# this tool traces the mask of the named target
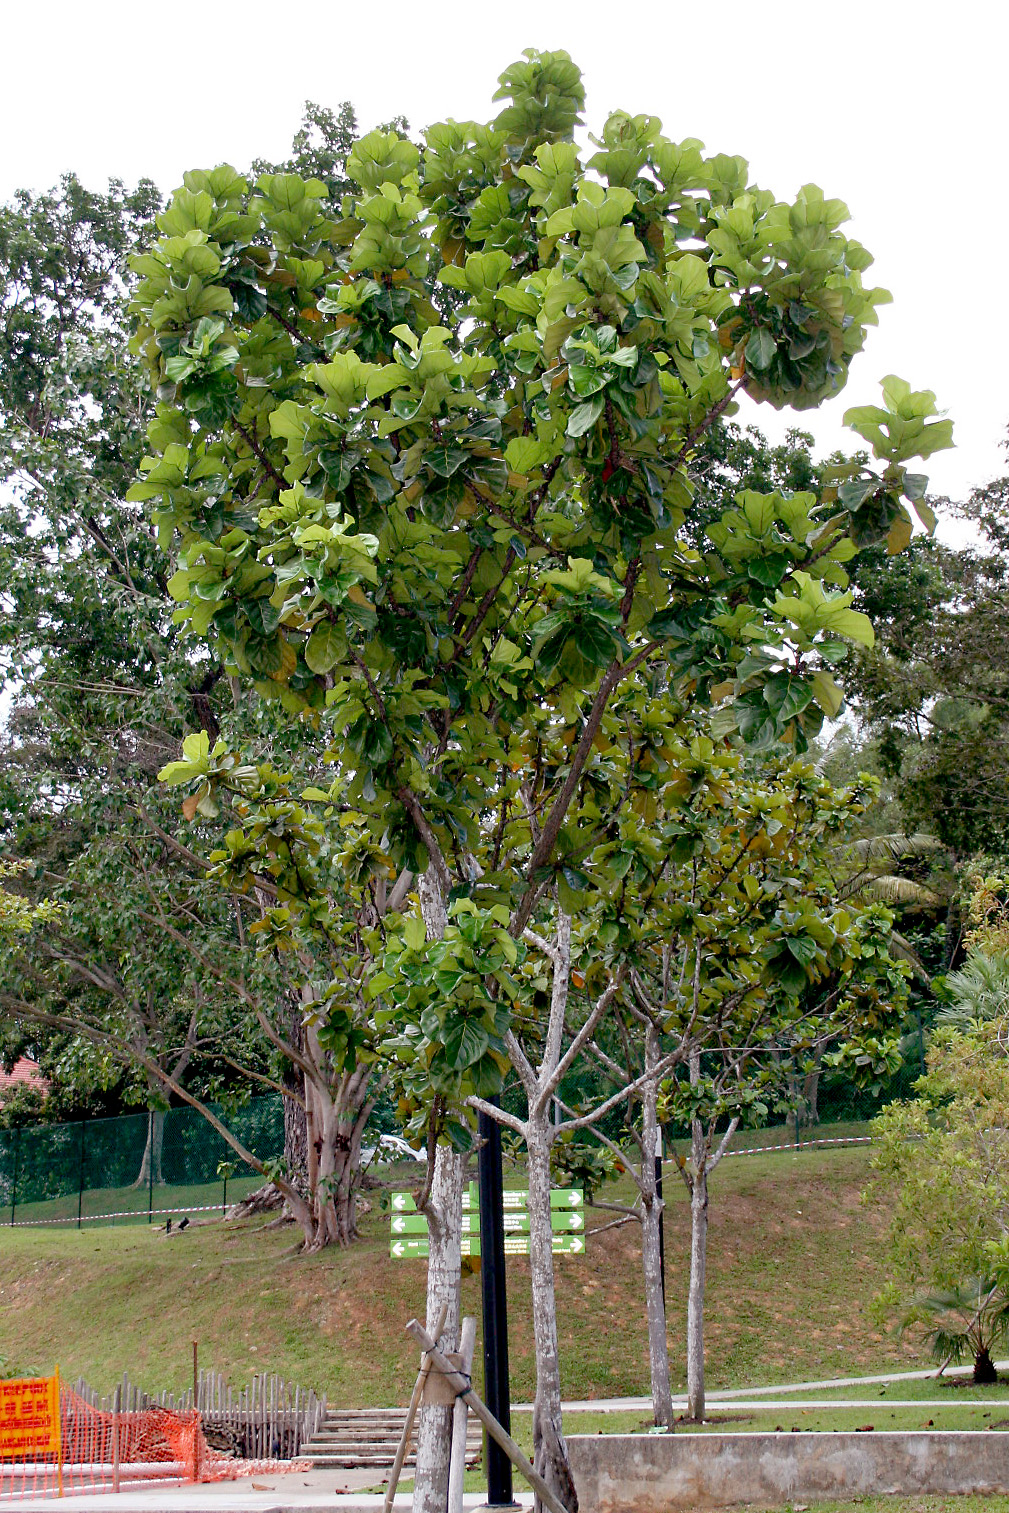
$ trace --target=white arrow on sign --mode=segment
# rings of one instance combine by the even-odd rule
[[[572,1241],[571,1249],[572,1253],[580,1253],[584,1248],[585,1243],[583,1239],[577,1236],[575,1236]]]
[[[392,1199],[392,1207],[400,1211],[406,1207],[408,1199],[406,1194],[395,1194]]]
[[[571,1213],[568,1218],[568,1227],[572,1229],[582,1229],[584,1222],[584,1218],[581,1214]]]
[[[397,1258],[402,1257],[405,1252],[405,1248],[401,1242],[396,1242],[392,1247],[392,1252]]]
[[[402,1217],[394,1217],[391,1221],[391,1227],[394,1232],[401,1233],[406,1229],[406,1220]]]

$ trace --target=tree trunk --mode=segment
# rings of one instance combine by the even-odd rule
[[[302,1101],[304,1090],[304,1076],[296,1072],[298,1098],[285,1097],[283,1106],[284,1120],[284,1156],[288,1173],[293,1183],[302,1191],[308,1191],[308,1140],[307,1117]],[[289,1081],[285,1074],[285,1085]]]
[[[989,1351],[987,1347],[983,1347],[975,1355],[973,1374],[973,1383],[981,1385],[995,1385],[998,1380],[997,1372]]]
[[[694,1166],[691,1189],[691,1249],[687,1328],[687,1371],[688,1417],[699,1423],[703,1420],[705,1408],[704,1357],[704,1312],[708,1210],[708,1191],[703,1132],[700,1121],[694,1120],[692,1136]]]
[[[305,1075],[301,1068],[289,1060],[284,1060],[283,1083],[289,1095],[284,1098],[284,1153],[288,1174],[293,1184],[302,1192],[308,1192],[308,1131],[305,1104],[306,1098]],[[288,1009],[287,1040],[300,1053],[304,1044],[304,1033],[301,994],[299,989],[287,993]]]
[[[427,1330],[434,1332],[442,1305],[447,1308],[447,1322],[442,1337],[442,1349],[454,1349],[459,1336],[460,1309],[463,1158],[449,1147],[438,1145],[430,1193],[424,1210],[428,1220],[429,1246],[426,1304]],[[447,1500],[451,1437],[452,1409],[426,1406],[421,1411],[418,1431],[413,1503],[414,1513],[444,1513]],[[448,922],[446,889],[433,862],[417,882],[421,909],[429,942],[443,938]]]
[[[562,1424],[561,1391],[555,1296],[550,1189],[550,1153],[552,1131],[548,1116],[531,1117],[527,1125],[531,1284],[536,1363],[536,1393],[533,1418],[534,1466],[569,1513],[578,1513],[578,1499],[568,1459]],[[542,1513],[543,1503],[536,1497],[533,1513]]]
[[[660,1221],[664,1205],[657,1193],[655,1173],[655,1158],[659,1148],[657,1109],[657,1082],[647,1082],[642,1092],[642,1136],[641,1199],[642,1259],[648,1330],[651,1390],[654,1423],[672,1430],[674,1421],[671,1392],[666,1314],[662,1288],[660,1237]],[[659,1035],[652,1025],[648,1026],[645,1042],[645,1069],[649,1070],[657,1064],[660,1056]]]
[[[147,1137],[139,1175],[133,1184],[134,1189],[152,1184],[151,1169],[153,1161],[153,1185],[164,1185],[162,1158],[165,1114],[163,1110],[153,1110],[149,1119]]]
[[[821,1069],[818,1061],[814,1069],[807,1073],[804,1079],[802,1094],[805,1112],[805,1120],[808,1126],[816,1125],[819,1121],[818,1110],[818,1095],[821,1076]]]
[[[429,1229],[426,1327],[433,1335],[442,1305],[447,1308],[446,1324],[441,1337],[442,1350],[454,1349],[459,1336],[462,1208],[464,1158],[448,1146],[438,1145],[430,1197],[425,1208]],[[450,1461],[452,1408],[426,1405],[420,1410],[413,1503],[414,1513],[445,1513]]]

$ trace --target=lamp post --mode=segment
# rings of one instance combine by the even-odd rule
[[[485,1402],[488,1408],[504,1429],[510,1432],[510,1396],[505,1269],[502,1154],[500,1125],[490,1115],[479,1112],[478,1131],[481,1140],[478,1157],[481,1271]],[[487,1466],[487,1508],[514,1508],[511,1461],[496,1442],[485,1435]]]

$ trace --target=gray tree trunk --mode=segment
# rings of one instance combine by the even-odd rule
[[[136,1189],[152,1183],[151,1171],[153,1162],[153,1185],[164,1185],[162,1162],[165,1114],[163,1110],[153,1110],[148,1123],[148,1131],[140,1171],[133,1185]]]
[[[641,1198],[642,1258],[648,1330],[651,1390],[654,1423],[672,1430],[674,1421],[671,1393],[666,1314],[662,1290],[660,1235],[660,1222],[664,1204],[657,1194],[655,1175],[655,1155],[660,1150],[657,1111],[657,1083],[649,1082],[642,1091],[642,1137]],[[650,1025],[645,1034],[645,1066],[648,1071],[658,1063],[661,1051],[657,1029]]]
[[[425,1211],[428,1220],[429,1240],[426,1310],[428,1332],[435,1331],[442,1304],[448,1309],[441,1349],[454,1349],[459,1336],[460,1307],[463,1158],[447,1146],[438,1145],[431,1188]],[[452,1408],[422,1407],[418,1432],[413,1504],[414,1513],[446,1513],[450,1459]],[[447,897],[434,865],[430,865],[419,881],[418,888],[428,941],[443,938],[447,925]]]
[[[693,1158],[694,1167],[691,1190],[691,1239],[687,1326],[687,1373],[688,1417],[698,1422],[703,1420],[705,1408],[704,1307],[706,1276],[706,1253],[708,1214],[708,1178],[704,1137],[700,1121],[694,1120],[692,1132]]]
[[[578,1499],[567,1456],[562,1424],[561,1388],[558,1340],[557,1336],[550,1191],[550,1153],[552,1129],[547,1112],[529,1120],[527,1127],[530,1241],[530,1263],[537,1380],[533,1420],[534,1466],[569,1513],[578,1513]],[[537,1495],[533,1513],[542,1513],[543,1505]]]
[[[442,1305],[448,1309],[440,1349],[453,1350],[459,1337],[462,1209],[464,1158],[447,1146],[439,1144],[430,1196],[426,1209],[429,1231],[426,1328],[433,1335]],[[414,1513],[446,1513],[453,1408],[425,1405],[420,1409],[413,1503]]]
[[[305,1075],[301,1068],[285,1059],[282,1081],[292,1096],[284,1097],[284,1152],[289,1178],[301,1192],[308,1192],[308,1131],[305,1107]],[[287,993],[288,1010],[287,1039],[296,1050],[302,1050],[304,1037],[301,996],[299,989]]]

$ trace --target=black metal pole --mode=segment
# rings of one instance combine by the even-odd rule
[[[86,1119],[81,1120],[81,1133],[79,1167],[79,1192],[78,1215],[78,1229],[82,1228],[82,1207],[84,1183],[85,1140],[86,1128]]]
[[[16,1126],[15,1131],[14,1162],[12,1190],[11,1213],[10,1224],[14,1226],[15,1218],[16,1201],[21,1135],[21,1126]]]
[[[510,1401],[504,1237],[502,1152],[500,1126],[492,1117],[481,1112],[478,1116],[478,1131],[481,1141],[478,1157],[484,1372],[484,1394],[486,1405],[505,1430],[510,1432]],[[496,1442],[485,1436],[487,1479],[487,1507],[514,1507],[511,1461]]]
[[[656,1133],[656,1145],[654,1162],[655,1194],[661,1205],[663,1198],[662,1157],[662,1136],[661,1129],[657,1128]],[[661,1292],[664,1310],[666,1303],[666,1290],[664,1244],[664,1208],[660,1206],[658,1226]]]

